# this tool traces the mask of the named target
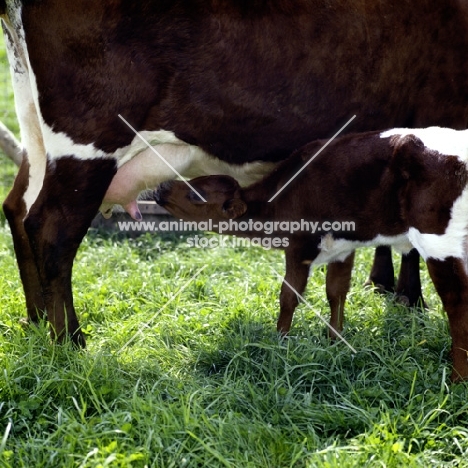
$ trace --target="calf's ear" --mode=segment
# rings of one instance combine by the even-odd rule
[[[246,203],[242,200],[238,198],[234,198],[226,201],[222,207],[222,211],[224,216],[229,219],[233,219],[237,218],[241,216],[246,212],[247,208]]]
[[[424,155],[425,147],[422,141],[414,135],[410,134],[399,138],[395,145],[391,165],[395,173],[399,174],[406,180],[423,175],[424,171]]]

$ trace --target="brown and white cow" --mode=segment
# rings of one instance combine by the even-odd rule
[[[296,151],[265,178],[243,189],[234,178],[222,175],[204,176],[190,180],[189,186],[185,181],[166,181],[154,193],[155,200],[176,217],[189,221],[202,221],[214,231],[263,241],[285,250],[286,272],[280,295],[280,313],[276,329],[284,335],[289,332],[299,295],[304,294],[311,265],[327,264],[326,289],[331,312],[330,336],[336,339],[343,328],[344,306],[350,285],[355,249],[363,246],[390,245],[402,252],[407,252],[414,246],[426,261],[431,278],[447,312],[452,339],[453,381],[468,377],[468,130],[459,131],[437,127],[421,129],[396,129],[347,135],[330,142],[322,140],[311,143]],[[336,224],[340,229],[329,229]]]
[[[174,170],[185,176],[224,172],[248,183],[262,171],[259,162],[277,162],[308,141],[331,136],[353,113],[358,116],[348,130],[361,131],[392,127],[440,125],[465,129],[468,121],[468,4],[463,0],[408,0],[369,2],[362,0],[211,0],[137,1],[105,0],[0,0],[0,9],[13,77],[16,106],[26,156],[4,207],[12,232],[30,320],[34,322],[45,311],[58,340],[68,334],[76,344],[85,345],[73,305],[71,274],[75,253],[96,212],[118,202],[138,217],[132,202],[138,191],[174,177]],[[151,151],[119,115],[135,128],[165,160]]]

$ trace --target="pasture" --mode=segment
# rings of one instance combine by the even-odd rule
[[[76,352],[67,344],[59,346],[50,343],[47,327],[24,329],[19,321],[25,314],[25,305],[9,230],[1,214],[0,237],[0,467],[340,467],[468,467],[468,385],[450,385],[449,335],[445,314],[423,267],[423,287],[429,310],[408,309],[396,303],[391,296],[381,296],[364,287],[373,251],[359,251],[346,311],[345,337],[356,350],[355,354],[343,343],[329,344],[317,312],[329,320],[324,285],[325,269],[314,269],[305,297],[312,308],[302,304],[296,312],[290,338],[282,341],[275,331],[280,283],[274,271],[284,274],[283,253],[255,248],[232,247],[205,249],[189,247],[189,235],[158,235],[152,232],[135,237],[121,233],[90,230],[80,248],[74,271],[75,302],[88,344],[87,350]],[[2,164],[1,199],[5,196],[16,169],[6,161]],[[8,94],[0,93],[1,112],[11,113],[13,104]],[[0,51],[2,68],[6,60]]]

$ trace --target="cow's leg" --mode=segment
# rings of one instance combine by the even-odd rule
[[[85,341],[80,330],[73,303],[71,279],[73,262],[78,248],[93,218],[97,212],[106,191],[116,170],[115,160],[81,160],[71,157],[62,157],[48,164],[45,175],[42,188],[36,200],[32,205],[24,221],[24,227],[30,243],[39,275],[47,316],[51,326],[51,336],[61,342],[68,333],[73,343],[84,347]]]
[[[400,297],[405,299],[405,303],[410,306],[417,306],[426,307],[422,292],[420,276],[419,259],[419,254],[416,249],[412,249],[408,254],[402,256],[400,271],[397,285],[396,292]]]
[[[425,303],[422,295],[419,265],[419,253],[413,248],[407,255],[403,255],[396,289],[395,284],[394,270],[392,261],[391,248],[386,246],[378,246],[375,251],[374,260],[369,279],[366,283],[367,285],[371,284],[375,285],[379,292],[395,292],[400,296],[406,298],[405,303],[410,306],[416,306],[420,305],[425,307]]]
[[[468,276],[462,260],[458,258],[450,257],[444,261],[431,259],[427,259],[427,266],[432,280],[437,291],[440,296],[448,317],[452,342],[452,347],[453,369],[451,377],[452,381],[456,381],[468,378]]]
[[[343,329],[344,313],[344,306],[350,286],[351,277],[355,253],[353,252],[342,262],[335,262],[328,264],[326,279],[326,291],[331,313],[329,335],[332,340],[337,338],[336,332],[341,333]]]
[[[23,197],[28,186],[29,170],[29,163],[24,157],[12,189],[3,204],[4,213],[9,223],[12,234],[15,252],[25,295],[28,318],[30,322],[37,323],[39,319],[44,317],[45,307],[42,293],[42,289],[36,264],[30,242],[25,230],[23,221],[26,215],[26,207]]]
[[[386,246],[378,246],[375,250],[373,265],[370,274],[369,279],[366,284],[374,285],[381,292],[393,292],[395,283],[394,270],[393,266],[391,248]]]
[[[304,263],[303,258],[297,251],[286,250],[286,274],[281,288],[280,297],[280,314],[277,323],[277,330],[283,335],[287,335],[290,329],[295,308],[297,307],[299,301],[298,294],[302,295],[306,287],[310,268],[310,262]]]

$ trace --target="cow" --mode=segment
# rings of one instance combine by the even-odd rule
[[[107,213],[111,204],[120,204],[138,219],[134,201],[137,192],[179,175],[230,174],[247,184],[310,140],[331,137],[352,115],[358,116],[345,131],[377,130],[390,127],[439,125],[466,129],[468,118],[468,3],[462,0],[367,1],[361,0],[179,0],[164,1],[86,0],[0,0],[0,12],[13,79],[16,109],[25,156],[13,186],[3,206],[10,228],[25,294],[29,321],[35,323],[46,314],[54,338],[61,342],[67,335],[78,347],[86,344],[73,306],[72,271],[75,254],[97,210]],[[405,273],[398,289],[408,294],[414,283],[420,290],[419,277]],[[393,284],[393,270],[380,278],[370,273],[377,282]],[[389,259],[389,251],[379,251],[378,264]],[[417,267],[418,257],[414,255],[406,263]]]
[[[286,258],[286,273],[280,296],[280,313],[276,329],[285,336],[290,330],[294,311],[306,287],[311,265],[328,264],[326,290],[331,312],[329,337],[336,339],[343,329],[344,305],[350,285],[355,249],[363,246],[390,245],[402,252],[409,252],[414,246],[426,261],[430,275],[447,312],[452,338],[453,382],[468,377],[468,273],[466,265],[468,252],[468,130],[458,131],[445,128],[434,127],[422,129],[397,129],[346,135],[330,143],[326,141],[313,142],[296,151],[263,180],[242,189],[236,180],[228,176],[203,176],[189,181],[166,181],[154,193],[155,200],[173,215],[184,220],[200,222],[217,232],[245,237],[284,249]],[[315,223],[319,227],[311,230],[310,224]]]

